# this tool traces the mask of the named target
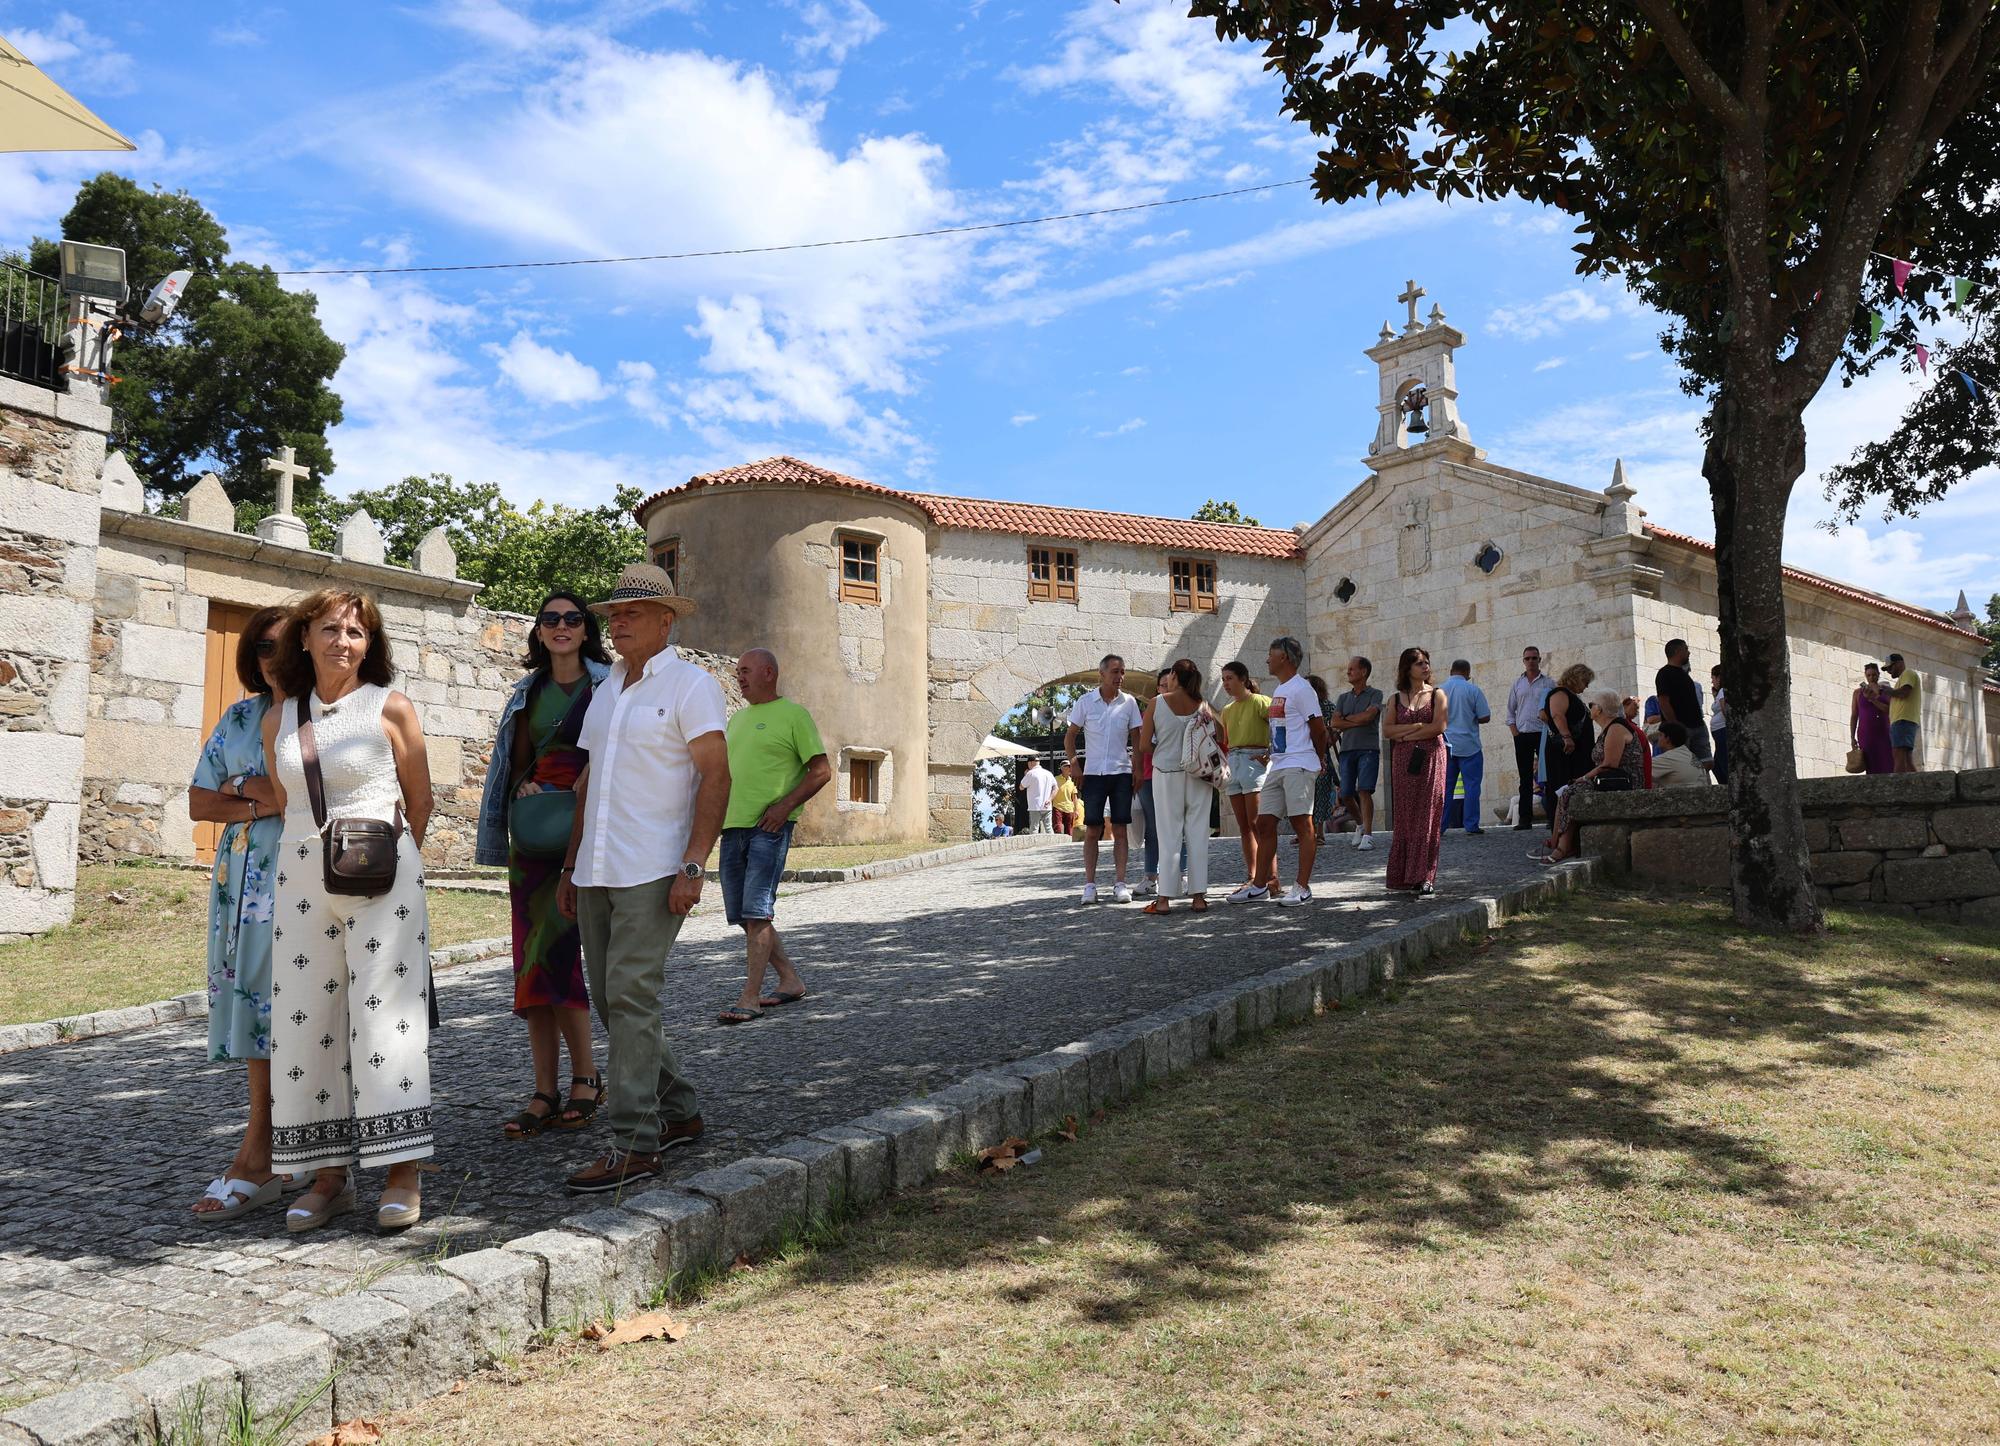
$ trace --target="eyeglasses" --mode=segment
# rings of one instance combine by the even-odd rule
[[[276,655],[278,644],[275,639],[258,639],[254,645],[254,651],[256,656],[261,659],[271,658]]]
[[[573,628],[584,625],[586,618],[583,612],[573,609],[565,611],[548,610],[540,613],[537,620],[540,625],[551,627],[561,626]]]

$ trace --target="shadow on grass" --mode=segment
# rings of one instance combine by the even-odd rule
[[[856,1280],[880,1269],[947,1268],[997,1260],[1026,1263],[1004,1297],[1020,1304],[1078,1285],[1037,1263],[1061,1248],[1094,1243],[1076,1311],[1090,1323],[1129,1324],[1185,1303],[1234,1300],[1258,1289],[1271,1251],[1315,1217],[1343,1222],[1393,1270],[1395,1254],[1526,1228],[1538,1198],[1567,1191],[1661,1189],[1692,1204],[1724,1195],[1780,1214],[1812,1211],[1828,1201],[1765,1146],[1758,1123],[1730,1124],[1740,1108],[1707,1108],[1705,1093],[1792,1087],[1815,1071],[1864,1069],[1940,1028],[1943,1011],[2000,1009],[2000,949],[1969,930],[1913,928],[1908,921],[1844,916],[1827,939],[1810,944],[1744,938],[1712,902],[1590,896],[1506,930],[1489,946],[1456,953],[1381,1000],[1264,1040],[1112,1117],[1087,1150],[991,1184],[958,1177],[893,1208],[890,1251],[841,1251],[802,1264],[804,1280]],[[923,1228],[930,1211],[944,1212],[946,1228]]]

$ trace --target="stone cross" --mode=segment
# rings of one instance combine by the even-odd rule
[[[277,515],[293,516],[294,482],[309,477],[310,469],[295,462],[295,448],[289,445],[282,448],[278,459],[266,459],[262,465],[264,470],[278,474],[276,508]]]
[[[1406,334],[1421,330],[1417,315],[1418,300],[1429,293],[1412,279],[1407,282],[1405,291],[1395,298],[1407,304],[1408,314]]]

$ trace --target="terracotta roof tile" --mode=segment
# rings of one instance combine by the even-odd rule
[[[1783,570],[1787,579],[1923,624],[1969,639],[1983,641],[1981,635],[1961,627],[1943,615],[1788,565]],[[1715,551],[1715,543],[1645,523],[1645,533],[1661,540],[1712,555]]]
[[[694,476],[688,483],[649,496],[634,509],[639,518],[659,500],[704,487],[762,483],[829,487],[896,498],[919,508],[939,527],[1005,533],[1029,537],[1122,543],[1165,550],[1291,559],[1300,556],[1298,535],[1290,531],[1115,512],[966,498],[900,490],[865,481],[789,456],[780,456]]]

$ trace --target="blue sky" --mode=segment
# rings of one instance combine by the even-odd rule
[[[1621,455],[1653,521],[1712,536],[1692,404],[1656,347],[1658,321],[1617,286],[1575,277],[1563,218],[1519,205],[1319,205],[1300,189],[1038,228],[780,256],[524,272],[306,280],[349,358],[335,381],[347,418],[332,436],[340,492],[430,470],[500,483],[513,497],[596,503],[619,481],[667,487],[696,472],[785,450],[879,481],[949,492],[1175,514],[1220,495],[1276,526],[1315,519],[1357,482],[1374,422],[1374,369],[1362,355],[1412,275],[1470,340],[1460,355],[1461,408],[1474,438],[1499,463],[1601,489]],[[228,227],[236,255],[283,268],[528,260],[807,241],[1022,217],[1284,180],[1310,172],[1311,138],[1277,114],[1277,88],[1251,53],[1226,49],[1170,0],[572,0],[273,6],[217,0],[175,11],[119,0],[60,8],[0,0],[0,31],[142,147],[135,156],[0,157],[0,240],[52,233],[79,180],[105,165],[198,195]],[[1935,606],[2000,588],[2000,479],[1977,477],[1914,522],[1823,531],[1818,471],[1894,425],[1910,383],[1891,375],[1824,396],[1809,415],[1810,455],[1788,530],[1789,560]]]

